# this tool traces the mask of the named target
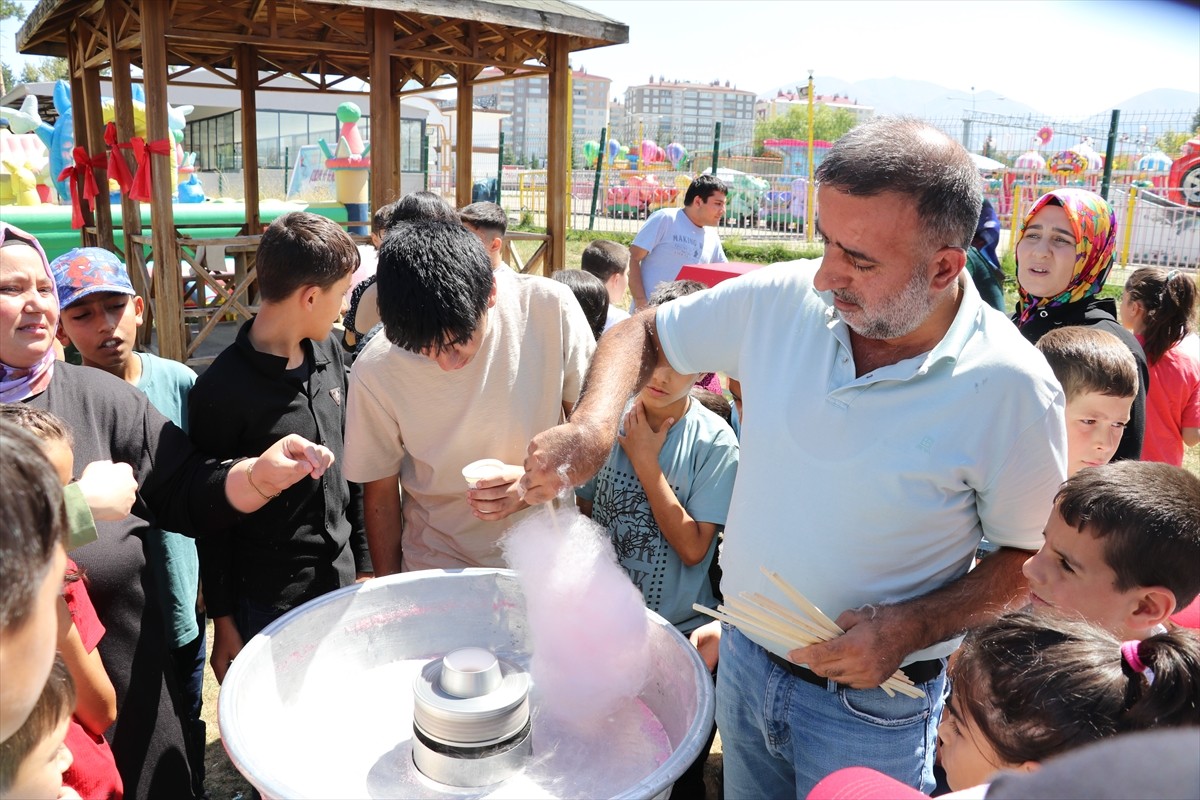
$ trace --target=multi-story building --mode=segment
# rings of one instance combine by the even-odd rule
[[[502,123],[506,152],[515,163],[542,165],[547,154],[549,98],[548,80],[543,76],[530,76],[479,85],[474,88],[474,99],[477,106],[511,113]],[[598,139],[601,129],[606,125],[608,113],[608,95],[612,80],[581,70],[572,70],[572,147],[578,157],[584,140]],[[480,78],[495,77],[503,73],[490,67],[479,74]]]
[[[625,97],[625,136],[631,144],[644,139],[653,139],[662,147],[676,141],[692,153],[712,148],[716,121],[722,123],[721,139],[722,151],[734,155],[749,155],[752,151],[755,93],[715,81],[708,85],[660,79],[646,84],[628,87]]]
[[[754,114],[756,121],[766,121],[779,116],[786,116],[793,107],[807,108],[808,99],[803,89],[793,92],[779,92],[773,97],[760,99],[755,103]],[[874,115],[874,107],[861,105],[854,99],[836,92],[832,95],[814,95],[813,100],[814,105],[849,111],[854,115],[856,124],[869,120]]]

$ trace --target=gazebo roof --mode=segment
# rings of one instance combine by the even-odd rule
[[[570,51],[628,42],[628,25],[562,0],[282,0],[172,0],[165,39],[168,66],[231,68],[239,44],[254,44],[260,70],[321,76],[315,88],[331,88],[338,80],[325,81],[325,75],[369,79],[371,32],[368,10],[392,15],[395,44],[390,50],[398,84],[414,83],[427,88],[444,75],[458,79],[465,70],[469,79],[487,66],[495,66],[510,74],[523,69],[537,71],[547,65],[550,35],[565,35]],[[103,17],[105,3],[89,0],[40,0],[18,33],[17,48],[22,53],[67,57],[67,29],[83,20]],[[140,32],[136,4],[117,15],[121,22],[119,46],[130,51],[134,64],[140,65],[139,50],[131,45]],[[97,34],[83,57],[99,62],[108,46],[96,25]]]

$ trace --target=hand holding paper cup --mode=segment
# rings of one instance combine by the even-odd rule
[[[462,468],[462,474],[468,489],[476,489],[479,482],[500,477],[507,466],[504,462],[493,458],[488,458],[475,461]]]

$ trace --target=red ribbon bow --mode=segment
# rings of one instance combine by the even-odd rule
[[[105,126],[104,139],[107,149],[107,170],[109,178],[116,181],[120,190],[124,194],[129,194],[133,176],[124,157],[119,153],[119,149],[132,149],[132,144],[127,142],[122,143],[117,140],[117,135],[115,124],[111,122]]]
[[[64,168],[58,177],[59,181],[69,180],[72,203],[72,229],[81,229],[84,223],[79,188],[76,184],[76,178],[82,178],[82,200],[92,204],[99,192],[93,169],[105,167],[106,163],[104,157],[90,157],[82,146],[76,146],[73,151],[74,163]]]
[[[139,201],[149,202],[151,197],[152,179],[150,154],[157,154],[169,157],[174,147],[169,139],[162,139],[146,143],[142,137],[134,137],[131,141],[137,163],[137,172],[134,178],[129,194],[130,198]]]

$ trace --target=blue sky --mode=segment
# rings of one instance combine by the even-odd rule
[[[808,71],[852,81],[896,77],[939,83],[970,97],[970,87],[1001,93],[1051,113],[1072,116],[1088,114],[1153,88],[1172,88],[1200,92],[1200,9],[1162,0],[933,0],[810,0],[806,2],[778,0],[575,0],[578,4],[630,25],[630,44],[572,54],[573,63],[614,80],[613,93],[621,95],[627,85],[645,83],[651,73],[673,79],[707,82],[718,78],[759,93],[806,78]]]
[[[575,0],[579,4],[630,25],[630,44],[572,54],[573,63],[613,79],[613,94],[622,94],[627,85],[646,82],[651,73],[673,79],[701,81],[726,80],[759,93],[806,78],[808,71],[849,80],[896,77],[937,82],[969,98],[971,86],[1012,97],[1049,113],[1065,116],[1086,115],[1153,88],[1172,88],[1200,92],[1200,8],[1164,0],[810,0]],[[20,57],[15,57],[16,20],[0,22],[0,58],[19,72]],[[20,0],[29,9],[34,0]]]

